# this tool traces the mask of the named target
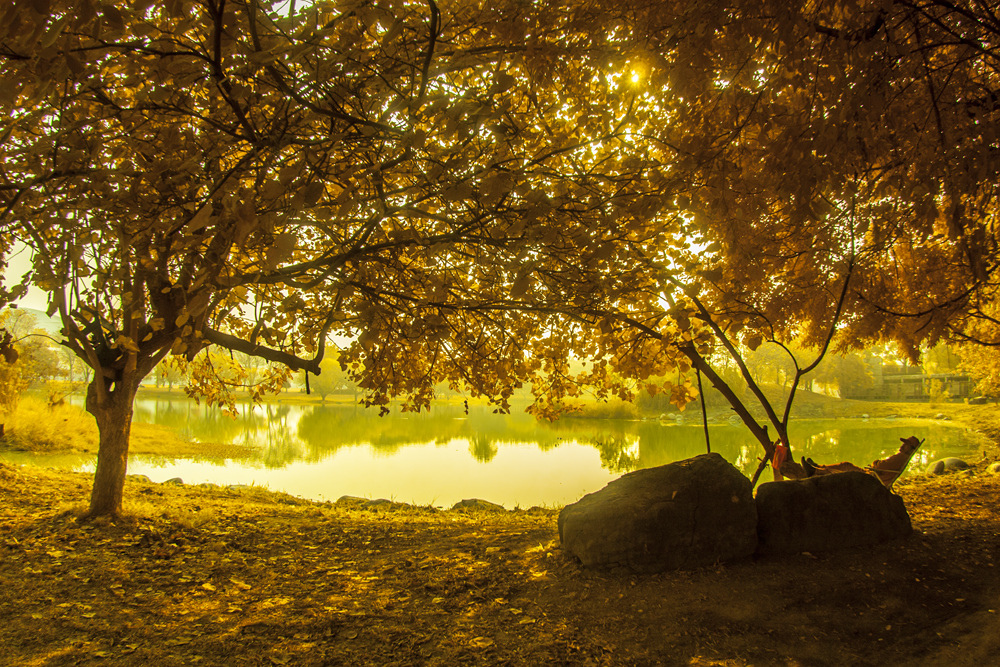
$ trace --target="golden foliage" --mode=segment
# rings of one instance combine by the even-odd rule
[[[489,399],[505,410],[514,387],[530,383],[539,416],[553,416],[580,391],[629,400],[645,380],[695,368],[709,374],[708,355],[797,340],[820,353],[891,338],[913,355],[922,344],[961,332],[995,296],[998,76],[996,23],[982,3],[842,1],[814,4],[626,0],[616,3],[430,2],[315,3],[293,15],[276,14],[268,4],[177,0],[166,4],[50,1],[6,4],[0,16],[0,136],[4,136],[0,215],[4,250],[19,241],[35,252],[31,283],[50,292],[71,349],[95,369],[91,410],[131,401],[139,381],[168,353],[191,360],[212,344],[315,373],[330,335],[348,342],[340,357],[372,406],[402,396],[408,409],[426,408],[440,382]],[[193,386],[214,402],[228,399],[210,379],[225,376],[201,366]],[[669,388],[678,405],[692,399],[690,386]],[[782,415],[764,406],[781,435]]]

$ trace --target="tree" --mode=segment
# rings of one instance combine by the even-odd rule
[[[51,347],[52,340],[47,332],[38,326],[38,318],[32,313],[19,309],[8,308],[0,312],[0,328],[11,334],[11,343],[17,351],[18,376],[26,383],[25,388],[33,384],[51,381],[60,374],[58,355]]]
[[[336,357],[332,358],[328,357],[323,360],[320,368],[322,372],[311,380],[310,390],[320,396],[324,402],[327,396],[336,392],[349,384],[348,374],[341,367],[339,361]]]
[[[860,354],[852,353],[845,355],[828,355],[817,370],[815,380],[838,390],[839,394],[843,398],[861,398],[873,385],[873,379],[867,364]]]
[[[736,362],[767,417],[759,424],[735,396],[730,401],[770,455],[768,424],[784,442],[795,389],[830,349],[845,350],[892,339],[914,359],[922,345],[965,334],[976,323],[996,329],[987,307],[995,302],[997,143],[997,18],[981,3],[932,1],[925,3],[837,2],[806,6],[764,2],[666,3],[660,31],[650,30],[647,91],[661,91],[653,110],[672,122],[656,122],[652,114],[642,130],[659,161],[687,171],[686,188],[677,188],[666,214],[676,232],[660,260],[663,296],[651,285],[645,290],[672,304],[666,312],[655,302],[618,315],[623,325],[646,329],[648,337],[671,342],[725,394],[726,386],[707,362],[707,353],[725,350]],[[783,408],[771,405],[743,360],[741,344],[753,350],[766,341],[787,345],[796,339],[818,351],[811,359],[793,362],[790,394]]]
[[[605,266],[625,231],[607,224],[614,206],[633,206],[649,187],[641,169],[626,164],[618,149],[627,138],[623,125],[609,110],[624,108],[641,92],[634,86],[576,76],[580,60],[606,42],[579,29],[594,17],[524,8],[520,3],[456,3],[443,13],[435,3],[361,3],[343,8],[320,2],[291,17],[278,16],[267,3],[208,0],[154,6],[96,2],[84,6],[59,1],[6,6],[0,55],[4,58],[2,224],[5,249],[22,242],[35,253],[30,282],[50,292],[50,311],[62,318],[66,344],[95,371],[85,402],[98,423],[100,442],[90,513],[120,511],[133,403],[138,384],[168,353],[194,360],[210,344],[318,373],[328,334],[339,333],[356,341],[344,352],[369,403],[384,406],[392,395],[402,395],[413,409],[428,404],[435,381],[466,385],[504,406],[515,385],[536,378],[539,409],[544,412],[572,383],[558,374],[572,345],[553,304],[560,295],[538,293],[534,275],[583,255],[593,267]],[[598,53],[615,72],[622,68],[621,55]],[[214,401],[225,397],[200,383]],[[513,301],[532,290],[530,303]]]
[[[20,399],[22,393],[27,387],[29,383],[22,375],[21,366],[18,362],[18,353],[13,345],[13,337],[8,331],[4,331],[0,340],[0,390],[0,416],[5,417],[14,412]],[[3,423],[0,423],[0,437],[4,431]]]
[[[769,383],[786,387],[794,373],[794,358],[788,350],[774,342],[769,341],[760,345],[755,349],[743,353],[746,366],[754,380],[759,383]]]
[[[77,381],[78,373],[82,374],[82,382],[86,383],[89,382],[91,369],[67,347],[59,347],[60,365],[62,369],[62,373],[71,385]]]
[[[168,357],[160,362],[155,368],[155,378],[156,386],[159,387],[164,384],[168,386],[168,391],[172,391],[174,384],[178,383],[185,379],[185,375],[180,364],[173,359]]]
[[[86,399],[102,433],[91,513],[120,510],[133,398],[139,382],[168,353],[192,360],[210,344],[316,374],[330,334],[352,341],[341,354],[369,404],[385,406],[393,395],[415,410],[427,405],[440,381],[490,398],[503,410],[518,385],[531,385],[534,413],[548,417],[582,389],[631,400],[647,380],[700,371],[725,397],[771,455],[770,425],[784,441],[795,390],[828,351],[893,339],[910,353],[986,322],[996,293],[997,73],[997,21],[983,3],[848,1],[796,6],[783,2],[626,0],[612,5],[493,2],[319,2],[289,17],[256,0],[179,0],[159,6],[51,1],[6,6],[0,48],[6,75],[0,95],[3,153],[0,210],[3,250],[23,242],[36,254],[30,282],[49,291],[70,348],[96,371]],[[817,354],[792,361],[786,405],[773,407],[747,368],[741,350],[799,340]],[[729,355],[767,416],[760,424],[710,361]],[[659,386],[681,405],[695,395],[690,383],[663,381]],[[213,401],[226,399],[207,382],[199,384]],[[4,288],[13,299],[24,285]]]
[[[1000,396],[1000,355],[997,348],[972,344],[967,344],[960,347],[961,363],[961,368],[968,373],[971,379],[975,381],[974,390],[974,395],[995,397]]]

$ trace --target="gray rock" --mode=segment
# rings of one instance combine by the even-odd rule
[[[169,485],[183,485],[184,483],[181,477],[177,477],[166,480],[162,484]]]
[[[948,420],[951,418],[946,415],[947,414],[941,413],[939,413],[935,415],[934,419],[939,420]]]
[[[984,405],[988,403],[988,398],[983,396],[978,397],[973,397],[968,399],[968,405]]]
[[[758,522],[758,554],[768,555],[831,551],[844,548],[875,544],[908,536],[912,531],[911,522],[901,498],[890,491],[873,475],[852,471],[797,480],[764,483],[759,487],[756,498]]]
[[[152,483],[152,480],[148,476],[140,474],[131,474],[127,475],[127,479],[134,482]]]
[[[932,475],[940,475],[947,474],[969,469],[969,464],[962,460],[954,457],[950,457],[930,463],[927,467],[926,473]]]
[[[366,498],[347,495],[343,495],[336,501],[335,505],[353,507],[362,506],[369,502]]]
[[[226,486],[226,490],[231,491],[243,491],[252,489],[253,487],[249,485],[239,484],[234,484]]]
[[[579,501],[565,507],[559,514],[558,527],[563,549],[577,557],[586,567],[621,566],[646,572],[699,567],[750,556],[756,548],[756,512],[750,481],[716,452],[658,467],[631,472],[610,483],[602,490],[586,495]]]
[[[492,511],[494,512],[507,510],[501,505],[480,499],[473,499],[464,499],[456,503],[452,507],[453,510]]]
[[[991,474],[1000,474],[1000,462],[995,462],[990,464],[987,468],[987,472]]]

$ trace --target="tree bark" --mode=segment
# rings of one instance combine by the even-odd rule
[[[99,432],[99,450],[88,516],[117,515],[121,513],[128,455],[130,432],[134,409],[134,401],[138,387],[138,382],[115,382],[115,389],[106,392],[103,404],[99,404],[95,383],[104,380],[96,376],[88,388],[86,408],[95,417]]]

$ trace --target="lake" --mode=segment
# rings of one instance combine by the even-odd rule
[[[187,484],[205,483],[258,485],[312,500],[335,500],[343,495],[388,499],[422,505],[449,506],[464,498],[482,498],[508,507],[559,506],[576,500],[630,470],[661,465],[706,452],[703,426],[666,420],[605,420],[566,418],[551,423],[540,422],[520,411],[507,415],[493,414],[488,407],[471,405],[467,415],[460,406],[435,405],[430,413],[378,415],[378,411],[344,404],[310,405],[273,403],[253,408],[243,406],[236,420],[185,398],[170,399],[138,399],[135,421],[171,426],[183,437],[194,441],[247,444],[253,453],[247,459],[130,457],[129,474],[144,474],[157,483],[179,476]],[[928,462],[947,456],[968,457],[979,449],[979,435],[945,421],[908,419],[830,419],[793,421],[790,435],[797,454],[809,456],[822,464],[848,460],[863,465],[897,450],[900,438],[914,435],[927,440],[910,465],[910,472],[922,470]],[[711,448],[750,476],[762,451],[744,427],[726,422],[709,425]],[[3,453],[1,459],[93,472],[94,455],[38,455]],[[770,481],[769,471],[761,479]]]

